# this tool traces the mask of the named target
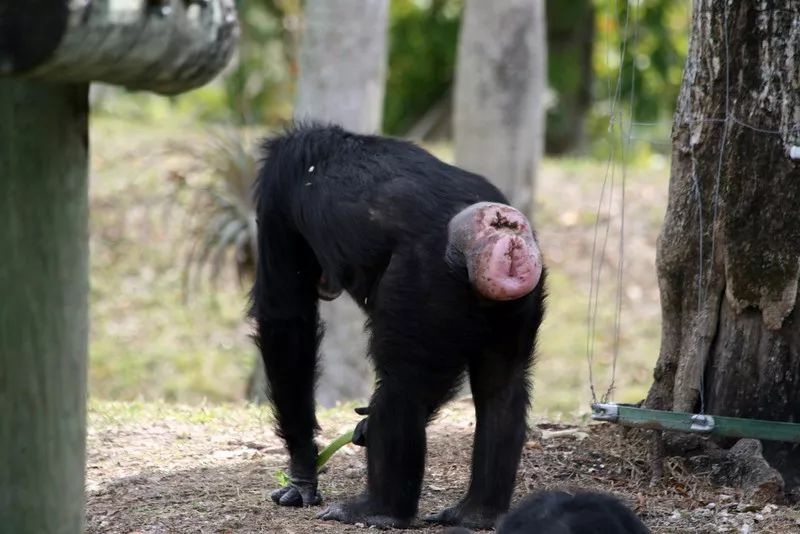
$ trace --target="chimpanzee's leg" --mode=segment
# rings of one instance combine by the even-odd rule
[[[421,347],[391,338],[379,329],[373,333],[373,354],[376,364],[379,384],[369,406],[369,428],[367,436],[368,487],[366,493],[357,500],[333,505],[318,517],[351,523],[362,522],[383,527],[404,528],[416,517],[425,464],[426,446],[425,428],[431,415],[447,398],[463,371],[463,366],[451,369],[432,369],[427,366],[435,359]]]
[[[475,526],[491,526],[498,515],[506,512],[510,504],[517,470],[526,433],[529,402],[528,364],[520,360],[498,363],[494,358],[511,356],[507,353],[488,355],[470,367],[470,379],[476,406],[476,427],[474,445],[471,484],[464,502],[462,524],[471,524]]]
[[[427,289],[420,288],[419,263],[414,250],[400,250],[395,252],[376,289],[369,316],[371,333],[369,351],[376,368],[378,384],[369,407],[369,427],[366,438],[366,449],[368,468],[368,487],[364,495],[356,500],[331,506],[319,517],[351,523],[361,522],[383,527],[405,527],[416,517],[424,470],[426,447],[425,428],[431,415],[451,394],[465,370],[466,358],[449,356],[436,341],[439,331],[431,327],[431,321],[424,315],[431,301]]]
[[[322,502],[317,490],[317,474],[316,470],[317,448],[314,442],[314,434],[317,428],[314,398],[318,344],[321,332],[319,324],[317,286],[320,275],[320,269],[308,247],[300,236],[284,226],[282,218],[273,210],[262,212],[259,228],[259,243],[260,253],[252,296],[252,314],[257,324],[257,341],[264,363],[277,424],[277,432],[285,441],[290,457],[289,473],[290,484],[272,493],[272,498],[277,504],[289,506],[313,505]]]
[[[317,489],[317,474],[316,469],[317,449],[314,439],[314,433],[318,427],[315,416],[314,391],[318,337],[316,318],[312,320],[271,320],[259,322],[259,340],[268,378],[270,395],[274,404],[279,434],[285,441],[290,457],[289,471],[290,484],[272,492],[271,498],[275,503],[286,506],[316,505],[321,503],[322,498]]]
[[[349,523],[361,522],[386,527],[402,528],[408,526],[416,514],[424,468],[426,447],[425,441],[426,409],[419,401],[403,391],[402,384],[390,381],[382,381],[371,401],[367,452],[368,472],[368,491],[361,497],[353,501],[333,505],[319,516],[324,519],[333,519]]]
[[[474,528],[491,528],[498,516],[507,511],[509,507],[526,432],[530,385],[528,373],[533,359],[533,346],[539,320],[534,325],[519,323],[516,331],[510,331],[501,344],[486,351],[483,355],[472,360],[469,368],[470,380],[476,411],[476,426],[474,442],[471,481],[467,494],[458,504],[426,519],[433,522],[462,525]]]

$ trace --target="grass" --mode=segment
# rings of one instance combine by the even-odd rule
[[[199,405],[211,413],[219,403],[240,403],[244,395],[246,380],[256,355],[244,317],[246,290],[238,286],[231,268],[213,292],[208,287],[186,299],[182,285],[183,262],[188,241],[187,229],[192,212],[191,199],[176,189],[170,177],[187,162],[166,148],[173,141],[203,140],[203,133],[194,124],[153,125],[97,117],[92,121],[91,236],[91,286],[90,393],[93,399],[135,401],[122,410],[137,410],[142,401],[158,400]],[[550,272],[547,316],[541,331],[535,385],[535,416],[556,419],[585,415],[589,402],[587,354],[587,312],[594,222],[606,163],[574,159],[545,162],[538,179],[535,223]],[[658,297],[654,264],[656,238],[666,203],[667,165],[657,157],[627,169],[625,268],[622,287],[623,301],[616,383],[618,387],[617,401],[637,401],[647,392],[658,349],[660,332]],[[594,376],[600,393],[608,383],[614,348],[615,278],[619,208],[617,201],[609,211],[612,229],[604,257],[597,314]],[[443,158],[450,158],[450,147],[437,146],[432,149]],[[161,404],[141,410],[166,409]]]
[[[188,241],[187,228],[190,209],[187,198],[175,194],[168,176],[181,162],[159,153],[170,139],[184,135],[181,131],[153,131],[146,127],[101,120],[94,122],[91,194],[91,303],[92,307],[90,391],[93,396],[110,399],[163,399],[182,402],[221,401],[242,398],[245,381],[255,354],[242,319],[246,304],[244,290],[231,281],[217,292],[208,291],[195,294],[187,300],[183,290],[183,262]]]

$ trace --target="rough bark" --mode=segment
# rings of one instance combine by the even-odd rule
[[[372,133],[379,131],[382,118],[387,52],[388,0],[308,0],[305,10],[305,24],[301,47],[300,71],[295,112],[295,118],[335,122],[354,131]],[[321,404],[329,406],[342,399],[367,397],[371,389],[373,376],[366,357],[367,339],[364,330],[365,316],[350,298],[342,296],[338,300],[321,304],[321,316],[327,327],[321,348],[323,370],[320,377],[317,399]]]
[[[32,82],[0,80],[0,249],[4,251],[0,265],[0,521],[2,532],[29,533],[82,533],[84,513],[85,419],[88,319],[88,208],[87,149],[88,87],[84,85],[51,86]]]
[[[457,61],[454,117],[455,157],[457,164],[487,177],[503,190],[515,207],[531,214],[535,170],[543,149],[544,112],[543,99],[546,80],[546,49],[544,25],[544,0],[467,0],[460,35]]]
[[[14,0],[0,0],[0,75],[15,74],[42,81],[61,83],[83,83],[98,81],[165,94],[175,94],[204,85],[226,66],[236,46],[239,32],[234,0],[164,0],[160,2],[141,0],[94,0],[90,1],[36,0],[31,4]]]
[[[800,162],[788,158],[788,146],[800,143],[800,13],[796,1],[738,2],[695,0],[691,41],[673,128],[673,153],[668,208],[659,241],[657,263],[663,313],[662,342],[654,383],[645,402],[649,408],[698,411],[703,387],[706,413],[800,422],[800,319],[796,306],[800,268],[800,225],[796,216],[800,193]],[[797,450],[780,444],[765,444],[765,456],[783,471],[789,485],[796,484]],[[698,276],[707,285],[701,293],[698,288]]]

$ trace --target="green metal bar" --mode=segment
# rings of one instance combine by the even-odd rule
[[[686,413],[646,409],[622,404],[593,404],[592,409],[593,420],[612,422],[631,427],[707,434],[719,437],[752,438],[773,441],[800,443],[800,424],[794,423]]]

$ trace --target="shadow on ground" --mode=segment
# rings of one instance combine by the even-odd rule
[[[281,445],[270,429],[270,419],[258,408],[203,409],[162,406],[120,412],[121,403],[94,405],[90,417],[87,506],[87,530],[91,533],[272,533],[351,532],[364,528],[315,520],[320,508],[290,509],[276,507],[268,498],[268,492],[276,486],[275,473],[284,466],[286,458]],[[738,490],[711,486],[706,476],[691,473],[682,459],[667,459],[664,482],[651,487],[645,442],[617,427],[542,424],[533,429],[524,449],[515,500],[532,491],[545,488],[590,488],[613,492],[633,507],[656,533],[689,532],[795,532],[800,530],[800,510],[772,504],[742,502]],[[428,459],[419,515],[436,511],[458,500],[467,486],[473,422],[469,399],[452,403],[430,427]],[[328,471],[321,476],[321,488],[328,503],[357,494],[363,488],[365,472],[362,448],[347,446],[331,460]],[[324,430],[320,440],[324,444],[359,419],[348,408],[325,412],[319,419]],[[410,532],[441,532],[440,528],[423,527]]]

